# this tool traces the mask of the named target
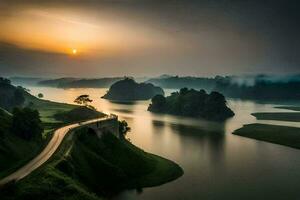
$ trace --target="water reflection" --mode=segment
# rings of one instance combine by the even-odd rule
[[[218,130],[214,129],[212,130],[208,130],[208,128],[204,129],[200,127],[182,125],[178,124],[170,124],[170,128],[171,128],[173,133],[175,134],[179,134],[180,136],[181,145],[183,149],[188,145],[195,144],[194,151],[198,148],[202,151],[208,151],[211,156],[210,157],[210,162],[213,163],[212,167],[219,166],[220,166],[224,157],[224,146],[226,138],[225,137],[224,124],[220,123]],[[191,152],[187,152],[185,153],[189,153]]]
[[[131,109],[121,109],[113,108],[112,111],[117,112],[126,113],[127,114],[131,114],[135,112]]]
[[[122,101],[108,100],[109,102],[117,104],[132,105],[134,105],[138,103],[138,101]]]

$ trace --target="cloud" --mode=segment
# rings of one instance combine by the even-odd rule
[[[92,37],[99,38],[105,36],[98,46],[104,45],[110,36],[113,45],[122,47],[121,51],[105,57],[72,59],[66,55],[21,48],[12,44],[0,44],[0,73],[21,73],[53,74],[74,74],[78,76],[83,75],[108,74],[121,75],[127,74],[153,75],[171,72],[172,74],[197,75],[231,74],[250,73],[300,73],[300,42],[298,38],[300,34],[299,21],[300,17],[298,1],[268,0],[264,1],[254,0],[249,1],[225,0],[216,1],[202,0],[112,0],[88,0],[84,1],[74,0],[59,0],[48,1],[30,0],[26,1],[18,0],[1,0],[0,5],[0,20],[19,14],[17,11],[30,8],[39,11],[41,15],[61,20],[65,23],[69,23],[88,28],[80,28],[84,34],[91,26],[101,26],[100,21],[107,22],[107,28],[117,24],[114,34],[109,34],[106,30],[97,32]],[[72,18],[61,18],[66,15],[67,11],[83,14],[79,21]],[[106,50],[99,47],[91,50],[95,52],[102,52]],[[58,14],[48,14],[51,9],[58,10]],[[82,33],[74,31],[77,35]],[[85,70],[80,66],[84,65]],[[64,35],[69,39],[69,35]]]

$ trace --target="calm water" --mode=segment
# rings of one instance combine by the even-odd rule
[[[30,87],[32,94],[43,93],[46,99],[62,102],[71,103],[79,94],[89,94],[93,100],[93,104],[99,111],[118,114],[120,118],[127,120],[132,130],[128,135],[131,141],[136,145],[149,152],[163,156],[176,162],[184,169],[184,175],[175,181],[156,187],[144,189],[140,194],[135,191],[126,191],[117,196],[113,200],[182,200],[215,199],[277,199],[292,200],[300,199],[300,151],[295,149],[232,135],[231,132],[245,124],[257,122],[249,113],[256,112],[264,112],[287,111],[273,108],[274,105],[266,104],[260,104],[250,101],[229,100],[229,106],[237,113],[235,117],[223,123],[214,123],[205,121],[165,115],[152,114],[146,111],[149,101],[141,101],[125,104],[110,102],[100,98],[107,89],[71,89],[67,90],[41,87]],[[285,125],[300,127],[300,123],[295,123],[268,121],[259,121],[263,123]],[[167,89],[167,93],[172,92]]]

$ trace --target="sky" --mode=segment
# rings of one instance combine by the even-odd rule
[[[53,77],[71,76],[76,77],[133,76],[157,76],[162,74],[198,76],[232,75],[249,74],[293,74],[300,73],[300,11],[300,2],[289,0],[282,1],[270,0],[122,0],[54,0],[50,1],[30,0],[0,0],[0,75],[9,76],[30,76]]]

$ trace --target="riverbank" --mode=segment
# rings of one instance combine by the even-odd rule
[[[277,108],[284,109],[296,111],[300,111],[300,106],[276,106],[278,107],[274,107]]]
[[[300,122],[300,112],[274,112],[270,113],[252,113],[253,116],[256,117],[257,120],[268,120],[283,121],[296,122]]]
[[[233,132],[233,134],[258,140],[265,141],[273,143],[300,149],[300,128],[289,127],[285,126],[270,125],[262,124],[247,124],[249,125],[245,125],[241,128]]]

